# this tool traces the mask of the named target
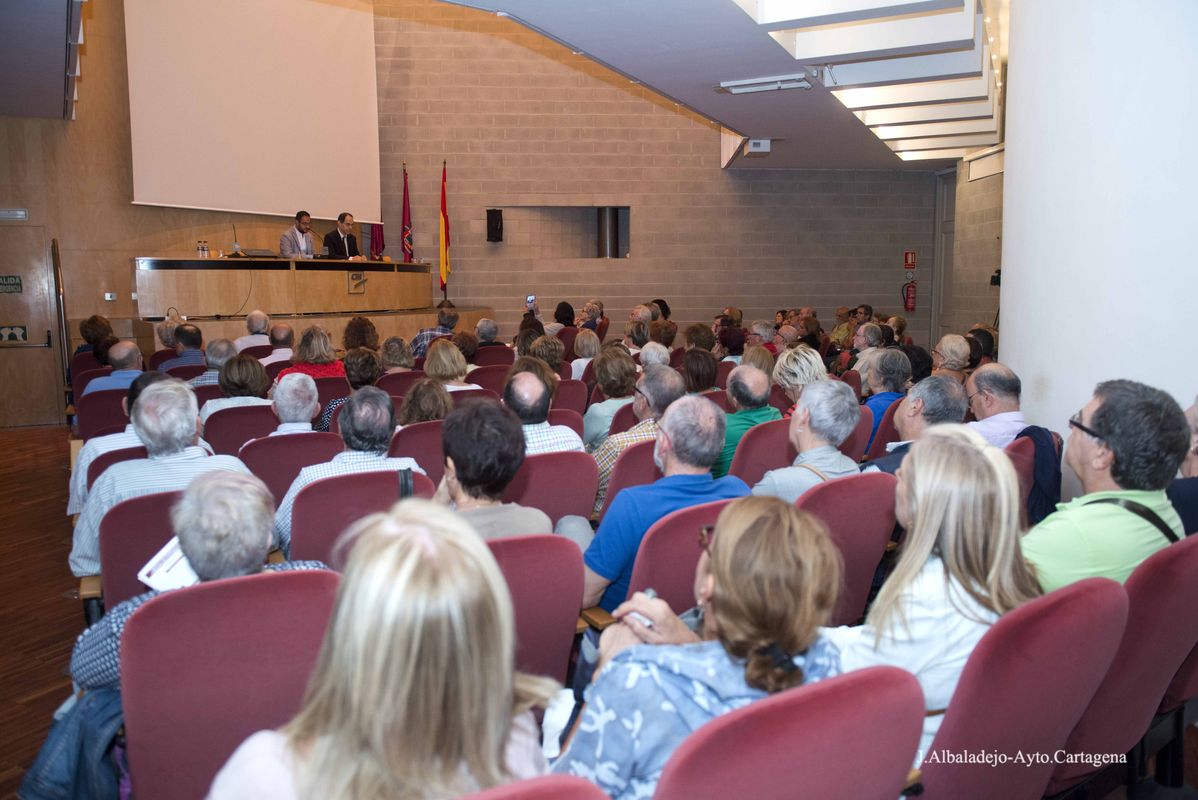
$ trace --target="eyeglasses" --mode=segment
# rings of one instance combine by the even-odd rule
[[[1074,416],[1070,418],[1068,422],[1069,426],[1076,428],[1086,434],[1099,441],[1105,441],[1105,437],[1096,431],[1081,422],[1081,411],[1079,410]]]
[[[698,536],[698,544],[702,550],[709,552],[712,541],[714,537],[715,529],[715,525],[708,525],[700,528]]]
[[[633,390],[635,394],[638,394],[647,399],[647,397],[640,387],[639,385],[634,385]]]

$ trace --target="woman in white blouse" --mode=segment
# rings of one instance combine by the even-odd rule
[[[478,385],[465,380],[468,370],[468,364],[458,347],[449,340],[436,340],[428,348],[424,368],[426,376],[440,382],[446,390],[450,392],[483,388]]]
[[[300,713],[279,731],[258,731],[241,745],[215,779],[208,797],[220,800],[231,798],[452,798],[543,773],[546,768],[530,706],[542,704],[558,686],[554,682],[514,672],[514,613],[505,580],[483,539],[458,515],[432,502],[411,499],[400,502],[388,512],[368,516],[346,532],[347,540],[354,541],[321,651]]]
[[[928,710],[916,764],[926,756],[970,654],[982,636],[1000,616],[1042,593],[1020,550],[1019,483],[1009,457],[963,425],[939,425],[928,429],[911,448],[897,473],[896,516],[907,532],[895,569],[883,585],[862,626],[825,629],[824,634],[840,648],[843,672],[881,664],[906,668],[920,680]]]

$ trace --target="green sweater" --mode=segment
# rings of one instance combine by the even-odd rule
[[[725,443],[722,453],[712,469],[713,475],[717,478],[722,477],[727,474],[738,444],[746,432],[753,426],[767,422],[782,419],[781,413],[771,405],[767,405],[761,408],[753,409],[745,409],[726,415],[726,428]]]

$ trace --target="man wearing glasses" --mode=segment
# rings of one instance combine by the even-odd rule
[[[1099,383],[1090,402],[1071,419],[1064,461],[1080,479],[1085,495],[1058,506],[1056,511],[1035,527],[1021,540],[1024,556],[1035,568],[1044,591],[1050,591],[1088,577],[1105,577],[1123,582],[1143,560],[1185,535],[1181,522],[1165,494],[1190,444],[1190,429],[1177,401],[1164,392],[1133,381],[1116,380]]]

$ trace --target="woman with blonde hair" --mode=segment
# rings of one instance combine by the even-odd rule
[[[426,376],[440,382],[448,392],[482,388],[476,384],[465,381],[468,370],[467,362],[460,349],[451,340],[441,339],[433,342],[429,347],[425,358],[424,369]]]
[[[771,375],[775,364],[775,358],[763,345],[751,345],[745,349],[741,364],[755,366],[767,375]]]
[[[280,730],[259,732],[244,741],[215,779],[209,798],[341,798],[348,800],[452,798],[546,771],[530,707],[544,703],[557,686],[551,681],[516,673],[513,608],[505,580],[485,543],[462,517],[429,501],[413,499],[362,519],[347,531],[344,539],[353,543],[318,660],[299,714]]]
[[[293,365],[280,371],[278,378],[296,372],[308,375],[313,378],[334,377],[346,377],[344,365],[337,357],[329,333],[322,326],[312,325],[302,332],[300,342],[295,348],[292,360]]]
[[[587,366],[598,353],[600,348],[600,342],[593,330],[584,329],[579,331],[574,341],[574,346],[575,359],[571,362],[572,376],[574,380],[581,380]]]
[[[827,370],[817,351],[802,345],[796,347],[783,350],[778,354],[772,373],[773,380],[785,393],[793,403],[784,413],[783,418],[791,417],[806,385],[828,379]]]
[[[453,409],[453,402],[445,388],[437,381],[427,378],[421,378],[412,385],[404,396],[396,416],[397,430],[407,425],[428,421],[445,419]]]
[[[554,765],[554,771],[588,777],[613,798],[650,797],[670,755],[690,733],[716,717],[774,693],[837,674],[836,652],[819,633],[836,605],[841,575],[840,556],[818,519],[775,497],[752,497],[735,500],[722,511],[714,528],[700,531],[701,555],[695,572],[695,591],[700,611],[695,631],[664,602],[639,592],[614,611],[621,624],[609,626],[600,639],[600,664],[585,694],[586,705],[567,749]],[[641,624],[634,611],[651,621],[652,628]]]
[[[965,337],[955,334],[947,334],[941,338],[932,351],[933,361],[933,370],[932,375],[944,375],[953,378],[963,384],[967,378],[965,370],[968,366],[971,355],[971,348]]]
[[[843,672],[878,665],[894,665],[911,671],[921,682],[928,710],[919,752],[927,754],[964,667],[978,641],[998,618],[1042,592],[1020,549],[1020,490],[1017,476],[1007,455],[964,425],[944,424],[930,427],[910,448],[897,474],[896,517],[907,532],[896,566],[882,587],[862,626],[825,629],[824,633],[840,650]]]
[[[384,372],[388,374],[410,371],[414,366],[414,358],[411,352],[410,345],[402,337],[392,336],[385,340],[380,351],[381,362]]]

